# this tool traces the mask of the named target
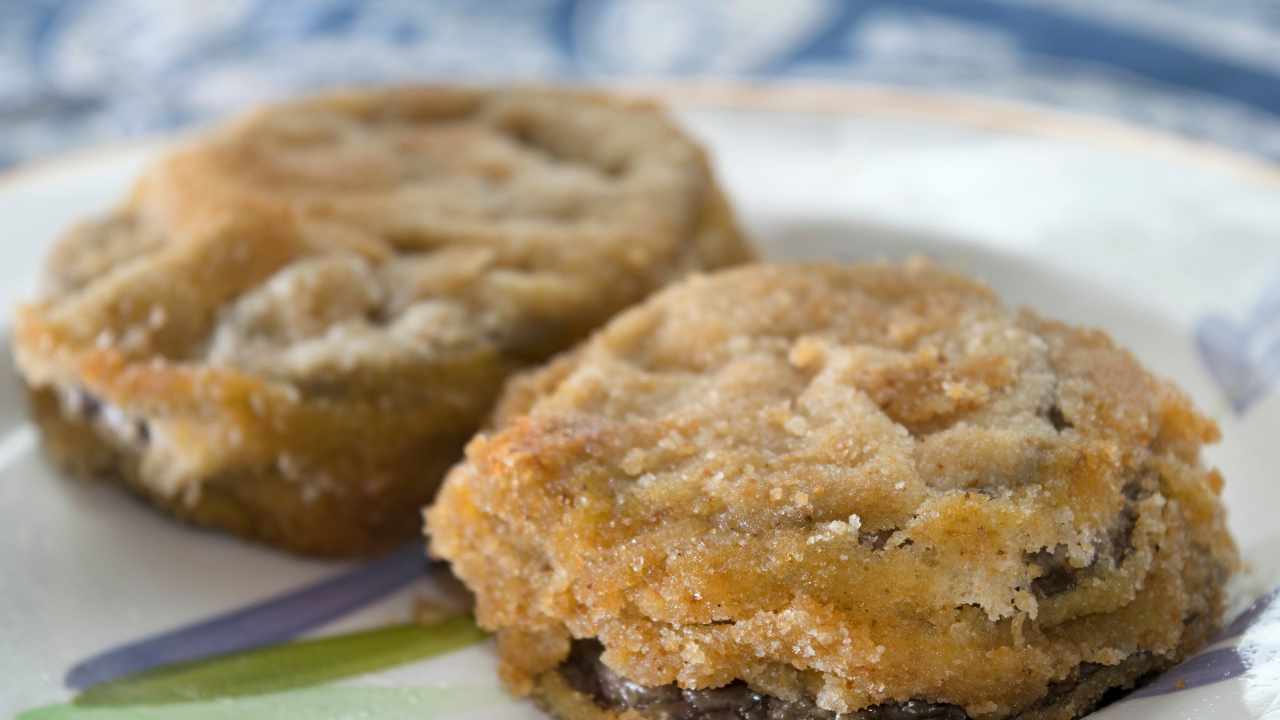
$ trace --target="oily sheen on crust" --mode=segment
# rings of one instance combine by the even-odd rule
[[[491,430],[473,440],[427,515],[431,546],[476,593],[479,621],[498,632],[503,676],[513,690],[544,699],[588,698],[561,716],[646,717],[645,709],[576,690],[563,678],[574,641],[595,640],[610,672],[641,687],[704,690],[742,684],[754,693],[835,713],[908,706],[954,707],[973,718],[1070,718],[1089,710],[1108,687],[1122,687],[1200,647],[1221,616],[1221,585],[1237,562],[1218,497],[1222,479],[1199,462],[1200,447],[1218,434],[1175,387],[1152,376],[1106,336],[1005,308],[987,288],[924,262],[901,265],[760,265],[690,279],[616,318],[583,346],[511,384]]]
[[[43,298],[21,309],[15,324],[15,354],[52,454],[74,471],[118,479],[184,518],[303,552],[331,555],[367,553],[400,543],[421,527],[417,512],[489,410],[506,375],[571,344],[615,312],[690,271],[734,264],[750,256],[699,148],[654,107],[603,96],[552,90],[401,88],[341,94],[270,107],[193,141],[147,170],[124,207],[69,233],[51,254]]]

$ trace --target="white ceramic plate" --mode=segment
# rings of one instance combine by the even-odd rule
[[[1208,456],[1225,473],[1232,526],[1252,567],[1233,589],[1238,610],[1269,591],[1280,576],[1280,538],[1274,526],[1280,491],[1272,473],[1280,463],[1280,400],[1270,390],[1280,363],[1280,173],[1247,159],[1130,129],[1011,106],[866,89],[732,90],[672,91],[688,127],[708,142],[747,227],[771,257],[859,259],[925,253],[988,281],[1009,301],[1070,321],[1105,328],[1156,371],[1173,378],[1222,426],[1225,439]],[[63,479],[40,457],[5,347],[0,383],[0,573],[0,715],[33,718],[359,717],[538,718],[538,712],[499,691],[488,643],[292,691],[153,706],[70,706],[76,688],[138,667],[297,636],[331,636],[407,621],[423,597],[447,603],[457,592],[439,570],[426,573],[416,547],[363,567],[306,561],[172,522],[114,488]],[[46,247],[74,218],[110,207],[159,145],[82,156],[0,178],[0,303],[5,310],[28,293]],[[1099,717],[1261,718],[1280,713],[1280,622],[1263,603],[1253,624],[1153,685],[1151,691],[1103,710]]]

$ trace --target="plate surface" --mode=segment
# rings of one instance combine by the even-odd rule
[[[1273,520],[1280,498],[1273,472],[1280,463],[1280,400],[1272,390],[1280,362],[1280,173],[1244,159],[1125,129],[1005,106],[857,91],[783,111],[753,96],[684,105],[680,117],[711,147],[723,178],[750,232],[771,258],[867,259],[924,253],[989,282],[1009,301],[1067,321],[1104,328],[1156,372],[1174,378],[1222,427],[1225,439],[1207,455],[1224,473],[1232,526],[1252,567],[1233,589],[1239,609],[1268,592],[1280,577],[1280,536]],[[0,383],[0,524],[8,534],[0,552],[0,717],[198,717],[401,717],[409,710],[428,718],[538,718],[532,706],[507,699],[497,686],[489,643],[312,687],[227,701],[182,703],[153,709],[60,707],[93,678],[106,677],[150,651],[175,660],[210,618],[227,623],[221,636],[246,644],[279,642],[292,634],[321,637],[406,622],[422,599],[454,597],[457,592],[439,571],[424,573],[413,548],[371,567],[301,560],[172,522],[111,487],[62,479],[40,456],[5,345]],[[5,312],[29,292],[48,244],[75,218],[110,207],[160,144],[75,158],[0,178],[0,305]],[[1263,604],[1252,627],[1154,685],[1149,694],[1111,706],[1098,717],[1267,717],[1280,714],[1280,618]],[[286,616],[297,627],[274,635],[261,618]],[[187,635],[166,635],[167,631],[195,625]]]

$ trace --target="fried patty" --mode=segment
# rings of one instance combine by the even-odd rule
[[[692,272],[734,264],[751,257],[700,149],[655,106],[561,90],[400,88],[331,95],[265,108],[195,140],[150,167],[123,206],[68,233],[50,255],[43,297],[19,310],[14,350],[53,455],[73,471],[120,480],[180,517],[301,552],[328,555],[366,554],[399,544],[419,531],[419,510],[490,410],[507,375],[558,352],[649,292]]]
[[[1200,461],[1200,448],[1219,433],[1173,385],[1153,376],[1102,332],[1073,327],[1004,306],[988,287],[919,260],[903,265],[759,265],[689,279],[614,319],[581,347],[510,385],[491,430],[473,440],[427,515],[431,546],[476,593],[479,621],[498,632],[502,674],[514,692],[535,695],[565,718],[668,715],[726,717],[918,714],[978,718],[1071,718],[1093,706],[1107,691],[1174,663],[1204,642],[1221,616],[1223,583],[1238,562],[1219,498],[1223,478]],[[599,642],[600,659],[582,683],[573,680],[578,642]]]

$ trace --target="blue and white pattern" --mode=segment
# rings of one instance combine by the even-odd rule
[[[288,592],[172,630],[116,646],[77,663],[67,671],[64,681],[68,688],[80,690],[139,672],[178,663],[247,650],[286,641],[357,611],[429,576],[425,548],[422,542],[414,542],[386,556]]]
[[[150,134],[200,122],[272,97],[335,85],[418,80],[550,79],[571,81],[708,77],[882,83],[1008,98],[1116,117],[1280,159],[1280,5],[1262,0],[833,0],[731,0],[503,0],[490,2],[393,0],[24,0],[0,4],[0,167],[77,146]]]
[[[1237,414],[1243,414],[1266,396],[1280,376],[1280,273],[1278,273],[1255,304],[1238,319],[1215,313],[1203,317],[1196,327],[1196,343],[1207,368]]]

